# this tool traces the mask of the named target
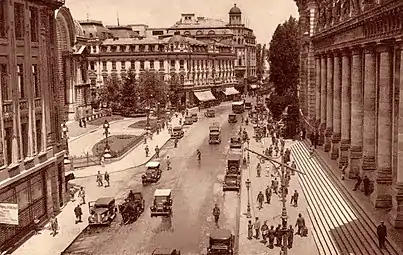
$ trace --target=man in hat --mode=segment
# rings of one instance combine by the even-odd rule
[[[381,221],[380,225],[377,228],[377,234],[379,243],[379,247],[380,249],[385,248],[385,243],[387,235],[387,229],[385,225],[384,226],[384,221]]]

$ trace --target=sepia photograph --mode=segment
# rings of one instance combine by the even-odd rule
[[[403,0],[48,0],[0,0],[0,255],[386,255],[403,255]]]

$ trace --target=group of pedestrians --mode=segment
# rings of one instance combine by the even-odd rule
[[[99,170],[96,177],[96,181],[99,187],[103,187],[103,186],[106,188],[106,187],[110,187],[110,179],[109,174],[105,169],[105,172],[103,176]],[[104,184],[104,182],[102,181],[105,181],[105,187]]]

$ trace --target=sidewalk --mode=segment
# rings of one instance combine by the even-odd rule
[[[121,198],[126,196],[129,191],[123,187],[131,185],[138,180],[130,178],[140,173],[126,170],[145,165],[155,154],[154,149],[157,144],[160,148],[169,141],[170,137],[166,128],[158,135],[154,135],[153,140],[147,142],[150,149],[150,157],[145,157],[144,147],[143,143],[136,147],[121,160],[107,165],[103,167],[98,166],[85,168],[80,170],[72,171],[77,179],[71,181],[74,185],[83,186],[86,192],[86,201],[87,203],[100,197],[110,196],[115,197],[117,204]],[[82,206],[83,213],[82,218],[83,222],[78,224],[74,224],[75,219],[74,214],[74,208],[78,201],[68,202],[57,217],[58,223],[60,227],[59,233],[55,236],[51,236],[51,231],[46,227],[40,231],[41,234],[33,236],[11,254],[22,255],[29,255],[33,254],[48,255],[56,255],[64,251],[85,228],[87,225],[87,220],[89,213],[87,205]],[[96,182],[96,174],[98,170],[103,174],[105,170],[109,172],[111,182],[109,188],[97,187]],[[179,119],[173,118],[173,122],[177,123]]]
[[[259,162],[255,154],[250,153],[250,163],[247,169],[242,175],[241,188],[241,212],[239,236],[239,255],[247,255],[254,254],[258,255],[271,254],[279,254],[280,248],[275,246],[274,249],[270,249],[261,242],[262,238],[258,240],[257,239],[249,240],[247,231],[248,221],[250,220],[254,223],[255,217],[259,217],[262,226],[265,220],[270,229],[271,224],[276,228],[281,222],[282,202],[280,197],[273,193],[271,199],[271,204],[264,203],[261,210],[258,209],[257,196],[261,190],[265,196],[265,190],[267,185],[271,185],[271,174],[278,175],[272,171],[272,165],[266,161],[262,166],[261,178],[256,176],[256,167]],[[299,213],[302,213],[308,229],[308,237],[301,237],[298,235],[294,235],[293,248],[288,250],[288,254],[309,255],[314,255],[318,253],[312,234],[313,227],[307,212],[307,203],[304,195],[301,189],[298,179],[298,175],[293,175],[288,188],[288,194],[286,203],[287,207],[288,221],[288,226],[292,225],[295,232],[295,224]],[[262,143],[258,143],[253,139],[250,140],[250,148],[260,153],[271,143],[269,138],[264,138]],[[245,181],[249,178],[251,182],[250,196],[251,210],[251,217],[249,220],[246,215],[247,209],[248,193],[246,188]],[[290,197],[296,189],[299,194],[298,207],[294,207],[290,206]],[[253,126],[248,124],[246,129],[250,137],[253,133]],[[287,140],[286,145],[286,149],[292,145],[292,141]],[[280,181],[280,177],[276,179]]]

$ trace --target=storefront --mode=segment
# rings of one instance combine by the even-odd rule
[[[210,90],[207,90],[203,91],[195,91],[194,94],[197,99],[199,102],[199,106],[202,108],[207,108],[211,106],[216,100],[216,99]]]
[[[0,251],[4,247],[16,242],[28,233],[32,228],[33,222],[35,218],[41,219],[41,218],[46,216],[46,189],[45,176],[46,168],[43,169],[20,180],[0,190],[0,202],[18,204],[19,214],[19,226],[0,224]]]
[[[225,96],[225,98],[227,101],[232,100],[240,100],[240,94],[238,90],[237,90],[233,87],[227,87],[229,88],[225,88],[225,90],[221,92],[223,92]]]

